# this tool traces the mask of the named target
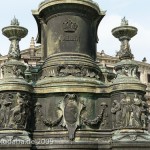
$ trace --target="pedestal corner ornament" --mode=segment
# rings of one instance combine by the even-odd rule
[[[11,42],[8,54],[8,59],[3,65],[1,68],[2,70],[3,77],[0,81],[0,135],[0,143],[1,141],[0,149],[4,148],[6,144],[9,144],[9,148],[11,149],[16,148],[17,143],[15,143],[16,141],[20,142],[20,146],[18,145],[21,149],[24,148],[30,149],[31,147],[31,142],[27,144],[26,141],[31,141],[30,132],[29,133],[30,127],[30,121],[32,105],[31,100],[31,92],[33,88],[26,80],[25,77],[25,71],[27,67],[27,65],[26,64],[21,62],[21,57],[19,45],[19,41],[27,35],[28,31],[26,28],[19,26],[19,21],[14,17],[15,18],[11,21],[11,25],[3,28],[2,31],[3,35],[5,35]],[[23,147],[23,143],[25,144]]]
[[[27,64],[21,62],[21,57],[20,52],[19,41],[27,35],[28,31],[27,29],[19,25],[19,21],[14,17],[15,18],[11,21],[11,25],[3,28],[2,31],[3,35],[7,37],[11,42],[9,49],[8,56],[7,54],[8,60],[8,61],[3,64],[1,68],[2,70],[3,79],[0,80],[1,91],[8,90],[18,90],[18,87],[16,86],[20,86],[20,90],[29,92],[32,90],[32,86],[28,84],[28,83],[25,78],[25,71],[27,68]]]
[[[137,142],[141,143],[141,145],[142,149],[147,148],[143,145],[144,143],[142,142],[149,142],[150,138],[149,139],[150,135],[147,131],[149,122],[148,119],[149,114],[148,105],[144,97],[146,86],[143,86],[143,85],[140,81],[137,76],[138,69],[138,65],[133,60],[133,55],[129,44],[129,40],[134,36],[137,34],[137,28],[130,26],[129,26],[128,22],[124,17],[121,22],[121,26],[117,27],[112,30],[112,34],[121,41],[121,45],[119,53],[119,57],[120,61],[116,64],[115,69],[117,73],[117,75],[113,82],[112,87],[113,85],[113,91],[111,95],[112,105],[111,109],[112,117],[112,126],[114,131],[113,132],[112,139],[113,145],[117,147],[121,146],[123,148],[125,147],[124,144],[127,143],[128,147],[133,148],[137,148],[138,150],[136,143]],[[129,87],[126,86],[129,85]]]

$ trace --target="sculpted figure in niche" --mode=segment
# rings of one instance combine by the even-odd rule
[[[12,71],[13,69],[13,73],[16,77],[21,78],[19,77],[24,77],[24,75],[22,71],[21,72],[21,68],[20,70],[17,66],[13,66]]]
[[[123,127],[128,127],[129,123],[132,110],[131,104],[131,100],[129,96],[125,93],[124,96],[124,98],[120,101],[122,113],[122,123]]]
[[[11,59],[9,58],[14,59],[15,59],[19,60],[21,56],[20,57],[20,52],[19,43],[17,41],[13,41],[10,46],[9,51],[8,58]]]
[[[122,41],[121,49],[123,54],[124,54],[129,51],[130,51],[130,46],[128,41],[127,40],[123,40],[125,41]]]
[[[10,118],[9,127],[14,128],[24,128],[26,124],[27,114],[26,110],[27,104],[26,102],[25,104],[25,102],[22,95],[19,93],[17,93],[16,97],[17,105],[13,108],[11,109],[11,113],[12,113]]]
[[[148,104],[144,101],[142,101],[141,114],[141,120],[142,126],[144,129],[147,125],[148,121],[148,116],[146,115],[148,112],[148,108],[149,108]]]
[[[131,71],[131,76],[137,78],[138,78],[137,75],[138,69],[137,65],[136,67],[133,67]]]
[[[142,100],[141,99],[137,94],[136,92],[133,99],[132,109],[133,111],[131,114],[130,126],[137,127],[141,127],[141,108]]]
[[[43,119],[42,111],[41,110],[42,106],[38,101],[35,106],[35,111],[34,109],[35,117],[35,125],[37,129],[42,129],[42,125]]]
[[[129,71],[127,67],[123,67],[122,70],[123,75],[128,76],[129,74],[129,72],[127,71]]]
[[[0,111],[0,127],[5,128],[9,125],[8,124],[10,116],[10,111],[12,103],[10,100],[11,98],[12,100],[12,95],[10,94],[6,95],[8,94],[2,94],[1,96]]]
[[[1,98],[0,109],[0,127],[4,128],[2,127],[4,127],[5,117],[5,112],[4,114],[5,107],[4,107],[2,99]]]
[[[118,128],[121,124],[121,118],[122,112],[121,111],[121,107],[120,103],[116,100],[114,100],[112,106],[111,111],[113,115],[112,118],[113,116],[112,120],[113,118],[113,127],[114,129],[116,125],[116,128],[118,125]]]

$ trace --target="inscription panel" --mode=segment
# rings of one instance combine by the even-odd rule
[[[95,51],[95,47],[91,45],[93,39],[92,36],[93,36],[92,32],[92,26],[89,20],[86,20],[86,19],[79,16],[66,15],[64,16],[58,16],[49,20],[47,25],[48,29],[47,36],[48,41],[47,46],[48,51],[47,52],[48,54],[46,55],[49,55],[61,52],[74,52],[86,54],[92,56],[93,56],[92,53],[93,55]]]

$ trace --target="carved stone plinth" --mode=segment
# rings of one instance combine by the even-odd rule
[[[129,149],[138,150],[136,149],[141,150],[148,150],[150,146],[149,142],[150,140],[150,135],[147,131],[139,129],[140,130],[134,129],[126,129],[122,130],[114,131],[113,134],[112,140],[113,150],[120,150],[122,149],[127,150]]]
[[[96,86],[103,85],[104,78],[99,68],[95,62],[96,54],[97,32],[97,28],[99,23],[104,16],[104,12],[100,10],[96,4],[91,1],[80,1],[73,0],[75,1],[45,1],[39,5],[39,9],[33,12],[33,14],[36,19],[38,24],[39,34],[40,35],[38,41],[39,42],[44,45],[44,48],[42,49],[45,60],[46,59],[39,73],[39,79],[36,85],[37,91],[41,86],[46,88],[63,86],[68,89],[71,86],[80,86],[83,84],[91,87]],[[47,44],[44,44],[44,41],[47,41]]]
[[[2,130],[4,131],[0,131],[0,149],[9,149],[13,150],[17,149],[18,150],[20,149],[25,150],[29,150],[31,149],[31,145],[32,141],[31,143],[30,133],[26,132],[27,131],[17,130]]]

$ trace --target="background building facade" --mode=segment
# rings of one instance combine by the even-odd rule
[[[36,46],[34,38],[32,36],[31,41],[29,45],[29,48],[25,49],[26,50],[21,50],[21,61],[26,63],[33,68],[37,68],[36,67],[40,62],[42,58],[41,45]],[[111,56],[106,54],[104,50],[100,51],[102,52],[97,52],[97,57],[96,61],[100,68],[106,68],[109,72],[110,73],[115,75],[114,65],[119,61],[119,59],[117,55],[115,56]],[[140,80],[142,83],[147,85],[146,96],[149,100],[150,94],[150,65],[148,62],[147,64],[146,58],[142,58],[144,59],[141,61],[134,60],[138,65],[139,66],[138,71],[138,76]],[[2,66],[6,61],[7,63],[7,55],[3,56],[1,54],[0,59],[0,66]],[[1,69],[0,72],[0,78],[3,78],[2,71]]]

